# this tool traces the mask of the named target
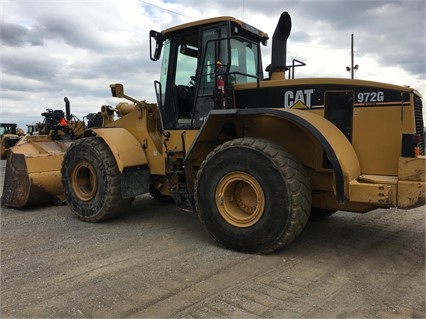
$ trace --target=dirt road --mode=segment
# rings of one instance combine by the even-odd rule
[[[300,237],[291,246],[271,255],[262,256],[241,254],[220,248],[202,228],[195,215],[178,211],[171,205],[161,204],[146,195],[136,200],[131,210],[120,218],[97,224],[83,223],[74,218],[67,206],[44,206],[32,209],[18,210],[1,208],[1,318],[48,317],[60,318],[87,317],[136,317],[140,318],[177,317],[221,317],[244,318],[262,317],[321,318],[377,317],[390,318],[425,317],[425,206],[408,211],[379,210],[363,215],[339,212],[324,221],[311,221]]]

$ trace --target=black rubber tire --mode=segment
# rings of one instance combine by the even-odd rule
[[[70,146],[65,154],[61,170],[63,191],[66,199],[73,213],[80,219],[87,222],[97,222],[108,219],[128,210],[133,202],[134,198],[123,199],[121,193],[121,176],[114,157],[111,151],[105,142],[100,137],[88,137],[76,141]]]
[[[201,222],[214,239],[226,248],[247,253],[270,253],[292,242],[302,231],[308,221],[311,207],[311,189],[308,177],[301,163],[281,147],[266,140],[254,138],[239,138],[225,143],[213,150],[202,164],[197,174],[197,178],[195,194],[197,211]],[[230,172],[240,172],[255,179],[261,187],[264,199],[261,217],[252,225],[245,227],[237,227],[226,220],[220,212],[217,204],[216,193],[221,181],[232,173]]]

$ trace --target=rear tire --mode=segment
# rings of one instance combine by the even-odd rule
[[[265,140],[253,138],[240,138],[225,143],[210,153],[198,171],[195,194],[197,210],[201,221],[208,232],[223,246],[238,251],[252,253],[269,253],[286,245],[293,241],[301,232],[308,220],[311,206],[311,191],[308,177],[301,163],[281,147]]]
[[[64,157],[61,171],[62,177],[62,184],[65,197],[73,213],[80,219],[87,222],[97,222],[111,218],[130,208],[134,198],[123,199],[121,195],[121,176],[114,157],[108,146],[101,138],[95,137],[89,137],[75,141],[68,149]]]

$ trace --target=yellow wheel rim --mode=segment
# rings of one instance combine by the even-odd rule
[[[249,227],[257,223],[263,215],[265,207],[265,199],[263,189],[257,180],[252,176],[244,172],[236,171],[227,174],[221,179],[216,188],[215,199],[217,208],[222,217],[231,225],[241,228]]]
[[[90,201],[95,196],[97,189],[97,177],[96,172],[93,166],[87,161],[83,160],[78,163],[75,167],[72,174],[71,181],[73,190],[75,194],[80,200],[85,201]]]

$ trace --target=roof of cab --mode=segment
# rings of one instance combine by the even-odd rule
[[[266,40],[269,38],[267,33],[259,30],[242,21],[230,16],[221,16],[219,17],[211,18],[207,19],[199,20],[192,22],[179,25],[163,30],[162,33],[165,34],[172,33],[180,30],[194,27],[203,26],[220,22],[233,22],[239,24],[243,28],[255,34],[264,40]]]

